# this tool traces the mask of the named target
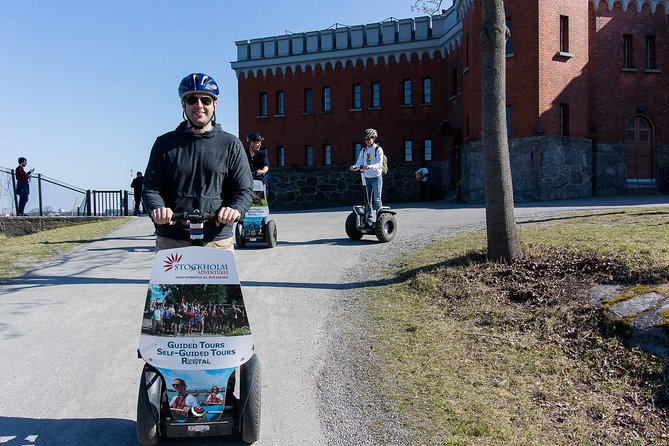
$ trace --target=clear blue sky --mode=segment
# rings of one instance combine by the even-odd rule
[[[151,146],[158,135],[174,129],[181,120],[181,110],[177,95],[178,82],[189,72],[206,72],[216,79],[222,92],[217,113],[218,120],[226,131],[238,135],[237,79],[229,63],[237,59],[234,41],[325,29],[336,23],[352,25],[383,21],[389,17],[404,18],[422,15],[411,11],[412,0],[342,0],[327,2],[302,0],[233,2],[227,1],[190,2],[181,0],[115,0],[111,1],[71,0],[0,0],[0,49],[2,69],[0,75],[3,97],[0,113],[0,167],[15,168],[19,155],[28,158],[28,168],[34,167],[36,172],[84,189],[110,190],[129,189],[132,171],[144,171]]]

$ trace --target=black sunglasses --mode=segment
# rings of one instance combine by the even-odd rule
[[[185,98],[185,102],[189,105],[195,105],[198,101],[198,100],[205,106],[209,106],[213,103],[213,99],[211,97],[207,96],[197,97],[192,95]]]

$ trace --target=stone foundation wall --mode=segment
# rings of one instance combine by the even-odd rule
[[[328,207],[351,206],[355,204],[361,204],[363,199],[361,190],[360,173],[349,171],[348,166],[315,166],[311,167],[271,168],[272,186],[270,193],[270,211],[278,211],[312,209]],[[419,187],[414,174],[420,167],[420,163],[410,163],[395,165],[391,163],[389,167],[389,173],[384,177],[382,194],[384,205],[391,205],[395,203],[419,201]],[[447,194],[450,181],[450,164],[446,162],[429,162],[427,166],[430,172],[430,194],[432,199],[441,199]]]
[[[598,144],[594,162],[596,167],[595,192],[598,195],[618,195],[624,193],[626,186],[625,182],[626,174],[627,150],[625,144]]]
[[[526,138],[514,138],[510,140],[510,158],[515,201],[532,201],[565,199],[590,196],[592,192],[591,166],[592,162],[591,143],[589,139],[580,138],[535,136]],[[485,201],[484,159],[482,141],[475,141],[462,147],[462,166],[461,197],[464,202],[480,203]]]

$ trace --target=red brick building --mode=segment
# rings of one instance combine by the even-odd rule
[[[458,0],[441,15],[387,21],[236,42],[239,57],[231,65],[238,75],[240,136],[250,131],[260,131],[266,139],[272,165],[286,168],[349,165],[354,161],[364,128],[375,127],[396,177],[388,176],[383,187],[396,200],[411,199],[401,193],[408,185],[398,175],[406,176],[425,160],[435,173],[440,193],[457,184],[464,201],[483,201],[482,153],[480,143],[481,2]],[[669,191],[669,91],[666,87],[669,67],[669,12],[666,0],[649,0],[638,2],[505,0],[506,16],[511,35],[507,45],[507,115],[515,196],[520,200],[549,199],[620,193],[633,186]]]

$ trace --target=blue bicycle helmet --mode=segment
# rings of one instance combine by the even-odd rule
[[[202,73],[192,73],[182,79],[179,85],[178,91],[180,99],[182,99],[187,95],[193,93],[205,93],[217,98],[219,94],[219,89],[215,80],[206,74]]]

